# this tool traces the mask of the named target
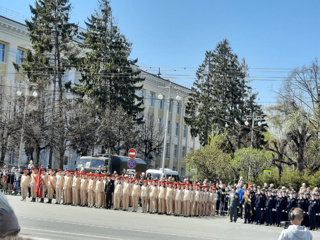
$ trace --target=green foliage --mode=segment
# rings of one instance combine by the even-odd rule
[[[269,184],[273,183],[275,187],[279,186],[280,182],[278,169],[276,168],[271,168],[271,175],[265,174],[263,172],[259,174],[259,176],[255,179],[252,182],[258,185],[263,186],[264,183],[268,183]]]
[[[311,187],[319,187],[320,185],[320,170],[316,172],[311,176],[309,176],[308,180],[309,179],[310,188]]]
[[[235,176],[231,167],[231,158],[230,154],[224,152],[222,148],[223,145],[226,140],[226,133],[208,137],[210,138],[210,143],[203,148],[199,150],[193,151],[188,154],[185,159],[188,167],[196,167],[197,170],[196,177],[199,177],[201,179],[207,179],[211,181],[221,180],[225,182],[232,182],[235,180]]]
[[[305,180],[306,180],[302,174],[297,170],[293,170],[289,168],[285,169],[281,177],[280,185],[283,186],[288,186],[293,183],[294,189],[298,190],[302,183],[305,182],[308,186],[308,180],[306,183]]]
[[[200,143],[203,145],[209,144],[209,136],[212,131],[218,131],[223,132],[226,124],[228,124],[228,139],[229,151],[233,152],[237,149],[250,144],[250,138],[251,124],[248,128],[244,124],[248,115],[256,114],[264,116],[260,106],[256,102],[256,95],[251,93],[251,89],[248,85],[246,78],[247,67],[245,62],[240,63],[237,55],[233,52],[227,39],[219,43],[214,51],[207,51],[203,62],[199,67],[196,73],[197,78],[192,87],[192,92],[189,96],[189,100],[186,106],[186,112],[188,115],[185,119],[186,124],[190,125],[192,137],[199,135]],[[261,133],[266,125],[258,126],[255,121],[253,131],[255,132],[253,141],[256,148],[260,148],[263,137]],[[214,124],[215,129],[211,129]]]
[[[115,109],[120,105],[130,116],[134,116],[139,121],[142,119],[137,116],[143,109],[143,98],[136,95],[136,91],[142,89],[142,85],[138,86],[144,79],[139,77],[140,71],[132,66],[137,62],[128,60],[131,50],[131,43],[127,41],[126,37],[120,33],[119,29],[113,21],[111,8],[108,0],[99,0],[100,5],[99,10],[92,14],[86,23],[87,31],[83,33],[84,41],[82,48],[86,51],[85,56],[81,58],[77,69],[82,73],[80,81],[72,90],[81,97],[87,97],[91,99],[103,110],[110,108]]]
[[[269,169],[271,165],[271,162],[272,156],[270,152],[257,149],[249,148],[242,148],[244,149],[240,149],[236,150],[234,158],[232,162],[233,167],[239,172],[241,176],[243,176],[245,180],[250,181],[257,178],[259,174],[261,174],[265,169]]]

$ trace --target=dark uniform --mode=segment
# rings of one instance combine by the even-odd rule
[[[275,207],[275,202],[276,204],[275,197],[272,195],[268,195],[266,199],[266,211],[265,209],[266,217],[266,225],[268,226],[273,224],[273,210]]]
[[[310,230],[315,230],[316,228],[316,215],[318,211],[318,205],[317,201],[314,197],[316,196],[314,194],[313,197],[310,199],[309,204],[308,211],[310,226]]]
[[[108,179],[105,185],[106,201],[106,207],[107,209],[111,209],[112,200],[112,196],[114,191],[114,180],[110,179],[109,181]]]
[[[284,196],[279,196],[277,197],[276,210],[276,224],[279,228],[280,226],[280,222],[283,221],[283,210],[284,212],[287,208],[286,207],[286,201]]]

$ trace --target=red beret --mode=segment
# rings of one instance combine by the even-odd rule
[[[33,166],[32,170],[36,170],[38,168],[34,167]]]
[[[147,180],[143,180],[143,183],[149,182]]]
[[[58,169],[57,172],[61,172],[62,170],[63,169]]]
[[[28,172],[28,170],[24,170],[24,172]]]

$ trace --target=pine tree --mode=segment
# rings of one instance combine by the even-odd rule
[[[103,111],[109,108],[114,109],[118,106],[122,107],[130,116],[134,116],[138,121],[142,119],[137,118],[137,114],[143,110],[143,98],[137,96],[135,92],[143,87],[136,85],[145,79],[139,77],[140,72],[131,66],[137,62],[128,60],[129,55],[131,51],[131,43],[128,42],[124,35],[120,33],[119,29],[114,23],[110,4],[108,0],[99,0],[100,5],[99,10],[92,14],[86,23],[87,31],[82,33],[84,38],[83,49],[86,49],[86,56],[82,58],[78,69],[81,73],[80,83],[73,88],[74,92],[78,94],[82,97],[87,97],[93,100]]]
[[[62,104],[64,98],[65,86],[64,88],[63,76],[66,70],[69,69],[74,62],[75,58],[73,49],[75,44],[73,38],[77,33],[77,27],[74,23],[69,23],[69,13],[71,9],[71,5],[68,0],[37,0],[34,7],[30,6],[32,17],[31,21],[26,20],[26,23],[33,49],[28,51],[26,57],[25,61],[22,66],[30,81],[38,84],[39,89],[43,91],[46,87],[50,87],[54,90],[51,96],[51,133],[49,158],[49,162],[53,167],[53,150],[55,145],[59,153],[59,161],[60,169],[63,165],[63,161],[65,149],[64,145],[65,127],[63,115],[64,112]],[[56,92],[58,92],[58,104],[56,107]]]
[[[210,134],[222,132],[226,126],[228,133],[227,137],[229,148],[232,153],[237,149],[248,145],[250,128],[243,125],[251,111],[262,111],[255,102],[256,95],[252,93],[250,88],[246,79],[247,69],[245,62],[240,63],[237,55],[233,53],[228,40],[224,40],[219,43],[214,51],[207,51],[205,55],[205,59],[198,69],[196,73],[197,78],[193,86],[186,108],[187,117],[185,117],[185,121],[191,128],[191,136],[198,136],[202,145],[207,145]],[[249,109],[249,102],[251,106]]]

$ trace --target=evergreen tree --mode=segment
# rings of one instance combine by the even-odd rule
[[[246,78],[247,67],[245,62],[240,63],[237,55],[233,53],[229,43],[226,39],[219,43],[214,51],[207,51],[205,55],[205,59],[198,69],[196,73],[197,78],[193,86],[186,108],[187,117],[185,117],[185,121],[191,128],[191,135],[195,136],[199,135],[200,141],[202,145],[207,145],[210,133],[218,132],[222,132],[225,127],[227,127],[228,135],[227,139],[229,144],[229,150],[233,153],[237,149],[248,145],[248,140],[251,136],[247,133],[252,130],[244,124],[249,115],[253,115],[254,111],[262,112],[261,108],[255,103],[256,95],[251,93],[251,89],[248,85]],[[259,133],[261,135],[260,131],[265,126],[260,126]],[[260,144],[255,146],[259,148]]]
[[[131,51],[131,43],[128,42],[124,35],[120,33],[119,29],[114,23],[110,4],[108,0],[99,0],[100,6],[98,11],[96,11],[85,23],[87,27],[87,31],[83,33],[84,41],[82,48],[86,50],[85,57],[81,59],[78,69],[81,73],[80,83],[73,88],[74,92],[78,94],[82,97],[87,97],[95,101],[102,111],[108,108],[116,109],[119,105],[131,116],[137,118],[137,114],[143,110],[143,98],[137,96],[135,92],[143,87],[137,87],[137,83],[144,81],[139,76],[140,72],[132,66],[137,61],[129,61],[128,57]]]
[[[59,152],[59,161],[60,169],[63,165],[65,146],[64,148],[65,124],[63,114],[64,112],[62,104],[65,90],[63,80],[63,76],[66,70],[70,68],[75,59],[74,43],[73,38],[77,33],[77,27],[74,23],[69,23],[69,13],[71,9],[71,5],[68,0],[37,0],[34,7],[30,6],[32,16],[31,21],[26,20],[26,23],[33,49],[28,51],[24,62],[22,66],[30,81],[38,84],[39,90],[43,91],[47,87],[52,88],[51,103],[51,123],[49,146],[50,144],[49,162],[51,166],[54,166],[52,157],[54,146]],[[42,100],[44,103],[49,101],[47,96],[44,96]],[[56,92],[58,92],[58,104],[56,107]],[[43,107],[43,104],[38,105]]]

